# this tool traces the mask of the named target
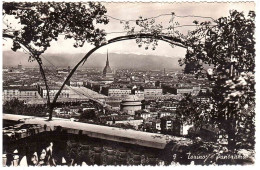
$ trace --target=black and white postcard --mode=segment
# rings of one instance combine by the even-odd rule
[[[159,2],[113,2],[73,1],[69,2],[55,1],[4,1],[2,5],[2,101],[2,167],[40,167],[115,166],[157,166],[161,167],[191,165],[255,165],[256,125],[256,75],[256,36],[256,5],[254,1],[224,2]]]

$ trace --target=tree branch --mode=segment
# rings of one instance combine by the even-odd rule
[[[29,46],[24,44],[21,40],[16,40],[27,49],[28,49],[28,50],[36,60],[40,68],[40,72],[42,77],[44,81],[47,92],[47,106],[50,107],[51,107],[51,105],[49,93],[49,88],[46,77],[44,70],[42,66],[42,64],[40,60],[41,60],[39,55],[35,54],[34,53],[34,52]],[[15,36],[9,34],[5,34],[4,32],[3,36],[4,38],[8,38],[13,39]]]

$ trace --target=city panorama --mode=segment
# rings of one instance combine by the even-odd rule
[[[255,165],[255,15],[255,2],[157,2],[151,3],[121,2],[15,2],[3,2],[2,11],[2,118],[2,167],[63,166],[140,166],[227,165]]]

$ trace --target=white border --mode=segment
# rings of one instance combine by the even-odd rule
[[[146,166],[144,167],[140,166],[136,167],[126,166],[122,167],[118,166],[116,167],[112,166],[102,167],[95,166],[83,167],[72,167],[70,168],[99,169],[113,170],[118,169],[128,169],[133,168],[141,170],[156,169],[177,169],[181,168],[182,169],[188,169],[192,168],[194,170],[209,169],[207,168],[216,169],[220,168],[223,169],[236,168],[236,170],[245,169],[243,168],[258,169],[260,168],[259,164],[260,164],[258,161],[260,161],[259,156],[259,135],[259,131],[260,115],[258,115],[260,112],[260,101],[259,97],[260,97],[259,91],[260,87],[260,72],[260,61],[259,57],[256,57],[256,104],[256,123],[255,121],[256,127],[256,156],[255,165],[245,166],[196,166],[174,166],[158,167]],[[161,0],[142,0],[142,2],[253,2],[251,1],[246,1],[230,0],[226,1],[220,0],[210,0],[204,1],[192,0],[188,0],[184,1],[178,0],[173,1],[167,0],[159,1]],[[260,11],[259,4],[260,3],[256,1],[258,0],[254,0],[252,1],[256,3],[256,37],[257,42],[255,47],[256,51],[256,56],[259,56],[259,49],[258,49],[260,46],[259,41],[259,37],[260,33],[258,32],[259,30],[259,15],[258,11]],[[1,53],[1,58],[0,62],[1,68],[0,80],[2,80],[2,43],[0,47]],[[139,2],[141,1],[129,0],[131,1],[118,0],[113,2]],[[2,152],[2,133],[0,133],[0,138],[1,144],[0,149]],[[0,84],[1,89],[0,93],[2,97],[2,81]],[[71,167],[55,167],[59,169],[69,168]],[[73,0],[54,0],[57,1],[69,1],[71,2]],[[103,2],[112,2],[114,1],[105,0],[100,1]],[[17,168],[12,167],[15,169],[25,169],[21,167],[15,167]],[[2,112],[2,100],[0,100],[1,108],[1,114]],[[19,0],[5,0],[6,2],[9,1],[19,1]],[[0,159],[0,167],[2,164],[2,159]],[[48,167],[40,167],[44,169],[50,168]],[[2,42],[2,32],[1,34],[1,44]],[[2,17],[2,11],[0,15],[1,19]],[[48,0],[42,0],[43,2],[48,1]],[[2,26],[2,21],[0,24],[1,28]],[[32,168],[36,168],[34,167],[29,167],[29,169]],[[2,126],[2,120],[1,122],[1,128]],[[25,0],[21,0],[20,1],[24,1]],[[26,1],[30,1],[32,0],[28,0]],[[82,0],[85,1],[87,0]],[[1,115],[2,118],[2,114]]]

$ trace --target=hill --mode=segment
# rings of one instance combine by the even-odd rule
[[[147,69],[164,69],[162,68],[171,69],[182,69],[178,64],[178,58],[173,56],[172,58],[163,56],[147,55],[127,54],[109,53],[109,60],[111,68],[123,68],[142,69],[140,68]],[[50,62],[57,67],[65,67],[69,66],[73,67],[84,55],[83,53],[71,54],[63,53],[58,54],[43,54],[43,62],[45,66],[51,66]],[[30,67],[37,66],[37,62],[28,62],[28,55],[22,52],[4,51],[3,54],[3,66],[16,66],[20,63],[26,67]],[[89,67],[104,67],[106,62],[106,54],[95,53],[89,58],[84,66]]]

